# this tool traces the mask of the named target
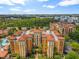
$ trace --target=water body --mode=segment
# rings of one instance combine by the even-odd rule
[[[9,45],[10,43],[8,39],[6,38],[2,38],[0,41],[0,47],[3,46]]]

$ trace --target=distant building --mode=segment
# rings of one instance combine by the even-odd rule
[[[56,23],[50,23],[50,30],[55,30],[59,31],[62,35],[66,35],[71,32],[75,31],[76,27],[74,24],[63,22],[60,22]]]

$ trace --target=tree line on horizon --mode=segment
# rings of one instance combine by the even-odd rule
[[[27,19],[23,18],[25,19],[20,19],[12,20],[8,19],[10,20],[0,21],[0,28],[13,27],[49,27],[50,22],[54,19],[46,18],[31,18]]]

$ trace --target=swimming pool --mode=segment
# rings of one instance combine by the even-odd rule
[[[9,40],[6,38],[2,38],[0,41],[0,46],[5,46],[10,44]]]

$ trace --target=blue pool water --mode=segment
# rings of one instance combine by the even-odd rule
[[[9,42],[7,38],[2,38],[0,42],[0,46],[4,46],[8,44],[9,44]]]

